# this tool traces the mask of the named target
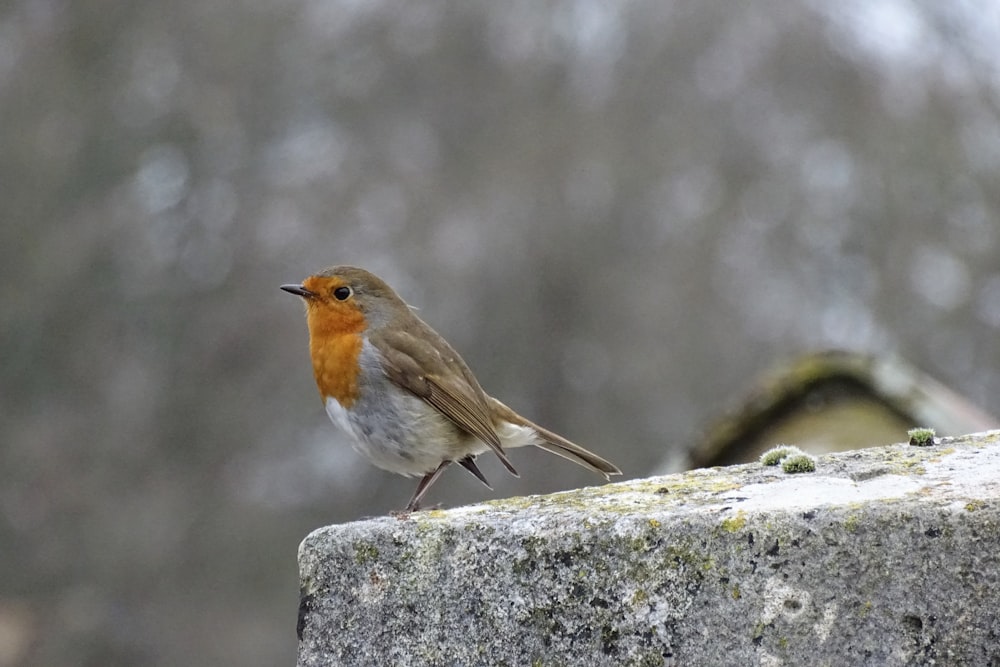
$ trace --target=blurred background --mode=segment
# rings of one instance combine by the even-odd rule
[[[354,263],[380,274],[462,353],[487,389],[519,411],[618,463],[628,479],[679,468],[707,425],[743,396],[760,373],[801,353],[832,347],[903,358],[995,415],[1000,409],[1000,5],[987,1],[703,2],[566,0],[561,2],[175,1],[23,0],[0,6],[0,665],[286,665],[294,662],[298,543],[312,528],[400,509],[416,483],[375,469],[352,452],[323,412],[310,370],[302,304],[277,288],[333,263]],[[459,468],[448,472],[426,499],[446,506],[598,483],[600,478],[542,452],[516,451],[519,480],[483,457],[492,493]]]

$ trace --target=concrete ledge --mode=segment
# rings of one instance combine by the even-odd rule
[[[815,473],[786,474],[779,468],[750,464],[632,481],[547,496],[518,498],[443,511],[420,512],[402,520],[390,517],[318,529],[301,544],[299,558],[303,597],[298,665],[1000,665],[1000,430],[958,438],[943,438],[933,447],[894,446],[820,456]]]

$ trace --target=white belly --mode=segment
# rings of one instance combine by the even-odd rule
[[[378,410],[368,411],[361,401],[355,403],[349,412],[335,399],[327,398],[326,411],[333,422],[350,436],[353,448],[377,467],[395,473],[410,476],[420,476],[432,471],[443,461],[483,452],[488,448],[476,439],[461,432],[443,415],[428,409],[426,404],[415,396],[396,395],[390,399],[385,397]]]

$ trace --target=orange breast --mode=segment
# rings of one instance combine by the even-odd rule
[[[358,397],[359,357],[364,339],[359,334],[340,334],[311,339],[310,348],[315,379],[320,393],[324,398],[333,397],[345,408],[350,407]]]
[[[333,397],[345,408],[350,406],[358,397],[359,358],[363,342],[362,334],[366,324],[363,314],[353,307],[338,302],[328,303],[317,303],[309,302],[307,312],[307,319],[310,335],[310,350],[315,379],[320,393],[324,398]]]

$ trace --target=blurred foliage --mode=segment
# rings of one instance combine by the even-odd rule
[[[276,665],[293,661],[296,590],[295,544],[313,527],[399,508],[413,483],[376,471],[354,455],[327,421],[312,384],[300,304],[276,288],[332,263],[356,263],[381,274],[464,354],[487,389],[527,415],[613,460],[633,477],[682,458],[701,427],[774,361],[826,346],[901,355],[995,414],[1000,412],[1000,268],[997,264],[1000,203],[1000,11],[991,3],[853,2],[543,2],[123,2],[25,0],[0,7],[0,344],[3,411],[0,417],[0,665]],[[599,481],[542,453],[516,452],[520,481],[484,463],[498,495],[544,492]],[[490,497],[472,478],[455,470],[431,494],[448,505]]]

